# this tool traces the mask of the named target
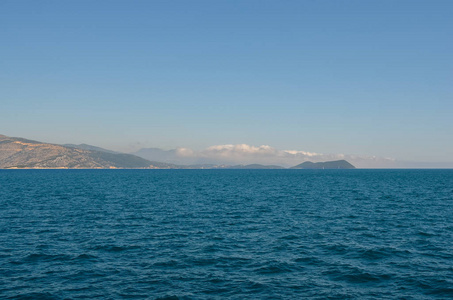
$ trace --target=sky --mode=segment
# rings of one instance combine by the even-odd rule
[[[85,143],[120,151],[130,152],[149,147],[168,149],[183,147],[197,151],[225,145],[269,146],[276,149],[320,153],[371,156],[418,162],[453,162],[453,1],[348,1],[243,1],[16,1],[2,0],[0,5],[0,134],[54,143]]]

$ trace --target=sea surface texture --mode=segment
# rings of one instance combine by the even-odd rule
[[[453,170],[2,170],[0,174],[0,298],[27,299],[300,299],[453,299]]]

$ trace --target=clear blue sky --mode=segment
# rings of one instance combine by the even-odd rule
[[[270,145],[277,148],[319,152],[376,155],[416,161],[453,161],[453,1],[313,1],[42,1],[3,1],[0,6],[0,133],[57,143],[87,143],[120,150],[147,147],[171,148],[181,146],[198,149],[217,144],[233,144]]]

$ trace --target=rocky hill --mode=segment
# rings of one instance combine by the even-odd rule
[[[104,152],[116,154],[121,153],[99,147],[86,144],[78,144],[80,145],[72,144],[63,144],[62,146],[79,149],[95,151]]]
[[[20,138],[11,137],[0,135],[0,168],[6,169],[17,168],[63,168],[86,169],[132,168],[174,168],[174,165],[164,163],[154,162],[129,154],[121,154],[90,150],[82,149],[60,145],[46,143]]]
[[[319,162],[315,163],[307,161],[291,168],[292,169],[355,169],[355,167],[347,161],[345,160],[339,160],[335,161]]]

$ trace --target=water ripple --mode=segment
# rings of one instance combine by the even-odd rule
[[[141,170],[0,170],[0,298],[15,299],[298,299],[453,299],[453,170]]]

